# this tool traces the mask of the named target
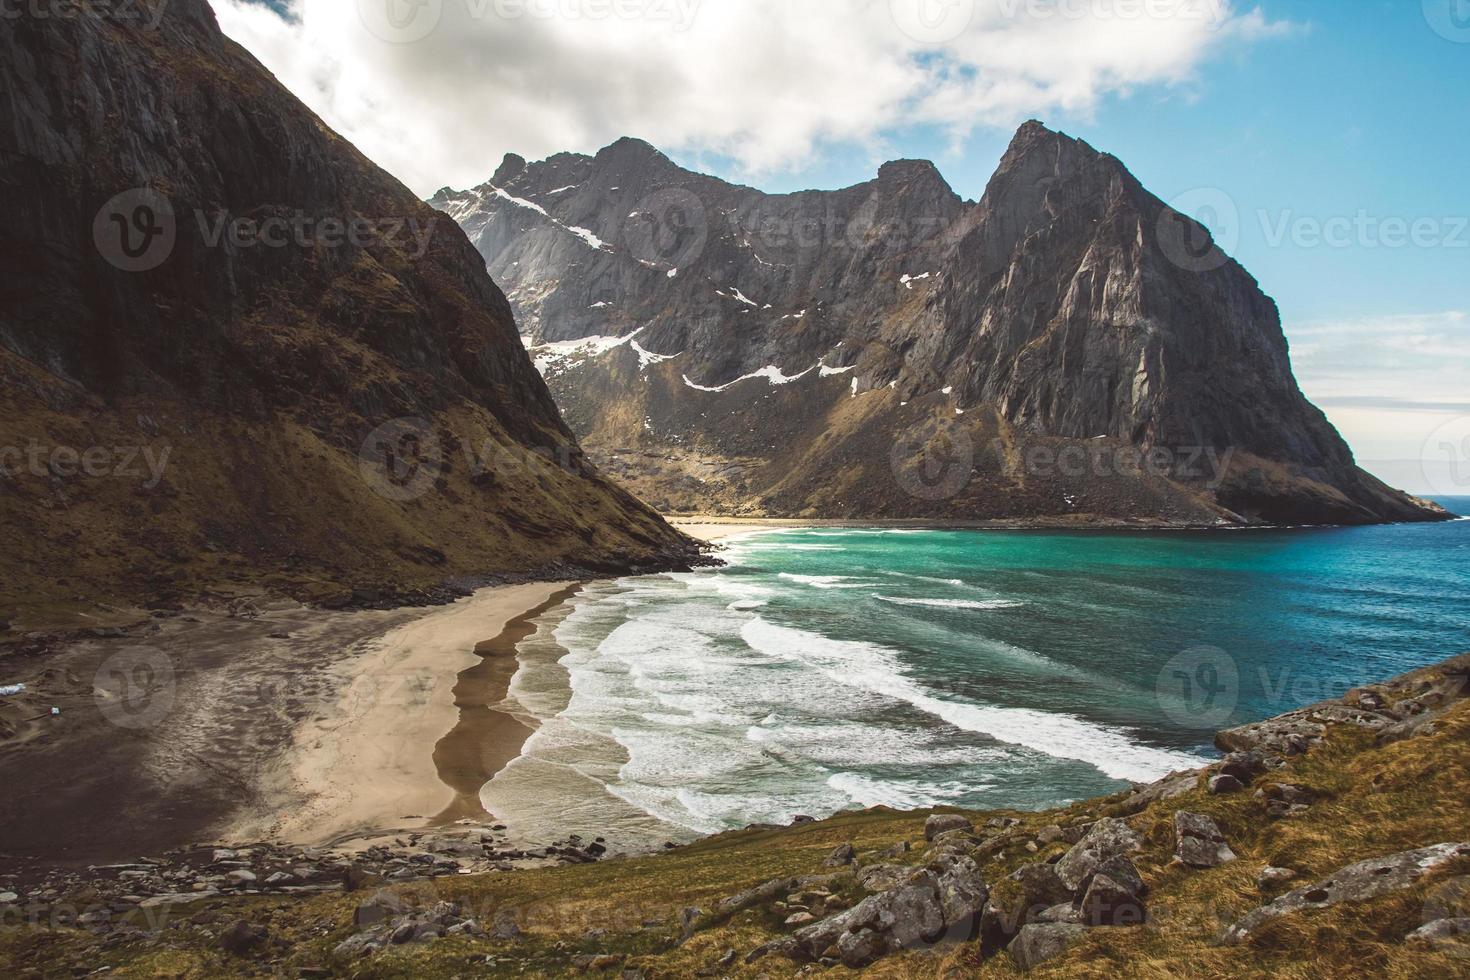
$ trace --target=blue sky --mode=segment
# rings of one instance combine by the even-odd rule
[[[1236,257],[1262,281],[1292,321],[1470,309],[1470,231],[1462,248],[1314,247],[1269,243],[1257,211],[1270,211],[1269,228],[1285,214],[1313,217],[1355,216],[1361,209],[1382,218],[1470,216],[1470,43],[1452,43],[1432,30],[1416,0],[1316,2],[1273,0],[1262,8],[1303,28],[1207,62],[1188,88],[1110,94],[1093,113],[1050,113],[1041,120],[1119,157],[1146,186],[1165,200],[1199,187],[1220,188],[1236,201],[1243,219]],[[980,129],[956,151],[944,133],[927,126],[894,133],[888,142],[905,155],[935,160],[958,193],[977,199],[1007,144],[1011,133],[1001,128]],[[771,190],[845,186],[871,177],[875,161],[865,152],[836,153],[800,172],[761,175],[759,186]],[[674,152],[675,159],[726,173],[741,172],[731,159]]]
[[[1470,0],[741,0],[631,0],[635,17],[590,16],[592,0],[421,0],[422,31],[391,36],[373,12],[383,1],[261,0],[212,0],[224,26],[333,126],[420,193],[481,183],[508,150],[535,159],[560,150],[591,152],[624,134],[646,138],[684,165],[773,191],[845,186],[869,179],[883,159],[932,158],[959,194],[977,199],[1018,123],[1031,116],[1116,155],[1154,192],[1204,221],[1279,303],[1302,387],[1341,429],[1367,467],[1407,489],[1470,492],[1470,46]],[[918,37],[903,18],[948,7],[970,18],[942,39]],[[1127,4],[1180,4],[1190,16],[1120,18]],[[539,15],[503,4],[542,4]]]

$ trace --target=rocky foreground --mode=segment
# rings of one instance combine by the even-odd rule
[[[902,813],[881,809],[781,827],[754,827],[648,857],[610,856],[605,841],[575,839],[531,853],[510,847],[500,826],[467,823],[366,848],[331,852],[287,847],[193,848],[125,865],[60,872],[22,885],[0,876],[0,963],[8,976],[74,976],[106,968],[117,975],[490,976],[752,977],[861,972],[872,976],[1076,975],[1203,976],[1329,975],[1452,976],[1470,969],[1470,654],[1279,717],[1219,733],[1220,762],[1114,795],[1040,813]]]

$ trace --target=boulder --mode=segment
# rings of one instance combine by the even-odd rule
[[[1009,910],[1010,925],[1003,930],[1007,933],[1014,933],[1022,926],[1036,919],[1043,911],[1062,903],[1072,903],[1073,891],[1063,882],[1054,866],[1045,863],[1024,865],[1008,877],[1020,885],[1021,895],[1017,908]]]
[[[974,938],[979,932],[979,920],[989,898],[989,889],[977,864],[971,858],[958,858],[948,862],[940,874],[938,885],[942,915],[951,938],[963,940]]]
[[[941,834],[953,831],[973,832],[973,827],[967,818],[959,814],[933,814],[927,818],[924,828],[924,834],[927,841],[932,841]]]
[[[1129,926],[1143,924],[1145,917],[1141,891],[1136,888],[1134,882],[1120,882],[1102,871],[1092,877],[1079,907],[1079,918],[1081,923],[1088,926]]]
[[[1324,908],[1347,902],[1361,902],[1413,887],[1425,874],[1458,860],[1470,858],[1470,842],[1440,844],[1355,863],[1316,883],[1294,890],[1251,912],[1228,928],[1221,939],[1228,944],[1239,944],[1248,940],[1256,930],[1273,919],[1303,910]]]
[[[1246,785],[1234,775],[1224,774],[1217,774],[1209,778],[1207,785],[1208,792],[1212,795],[1223,795],[1242,791]]]
[[[1235,860],[1237,856],[1229,846],[1214,820],[1204,815],[1177,810],[1174,821],[1176,838],[1175,856],[1178,860],[1187,865],[1198,868],[1211,868]]]
[[[1041,923],[1080,923],[1081,917],[1078,909],[1071,902],[1056,905],[1044,910],[1035,916],[1035,921]]]
[[[1470,946],[1470,917],[1458,917],[1439,919],[1428,923],[1414,930],[1405,937],[1406,941],[1434,944],[1453,943],[1457,946],[1464,945]]]
[[[404,901],[394,893],[382,890],[358,905],[354,913],[354,925],[359,928],[369,928],[385,921],[389,918],[402,914],[406,909]]]
[[[1198,783],[1199,771],[1172,774],[1153,783],[1139,787],[1119,802],[1108,805],[1104,810],[1111,815],[1119,817],[1131,816],[1142,811],[1155,802],[1176,797],[1194,790]]]
[[[1273,885],[1296,878],[1298,873],[1290,869],[1272,866],[1264,869],[1257,875],[1256,883],[1259,890],[1266,890]]]
[[[247,957],[263,944],[267,936],[265,927],[251,923],[243,919],[238,919],[231,923],[220,936],[219,945],[225,952],[238,957]]]
[[[1102,863],[1110,858],[1141,850],[1141,845],[1136,834],[1120,819],[1105,817],[1093,824],[1079,842],[1069,849],[1055,866],[1058,876],[1068,889],[1074,893],[1082,889],[1086,881]]]
[[[821,959],[834,946],[842,963],[856,970],[897,949],[915,948],[971,939],[978,933],[980,916],[988,897],[988,889],[974,861],[965,858],[954,859],[942,874],[929,869],[913,870],[903,884],[865,899],[855,906],[799,930],[777,947],[784,955],[801,963]]]
[[[883,935],[872,929],[861,929],[841,935],[835,945],[838,957],[844,965],[852,969],[860,969],[870,964],[888,952],[889,948]]]
[[[1036,840],[1040,845],[1048,845],[1059,842],[1063,839],[1063,832],[1059,825],[1049,825],[1044,827],[1037,833]]]
[[[1267,771],[1266,761],[1260,753],[1252,751],[1228,753],[1216,769],[1217,773],[1232,776],[1244,784],[1249,784],[1258,776]]]
[[[513,913],[508,910],[503,910],[498,913],[493,921],[489,935],[492,939],[504,941],[519,939],[522,933]]]
[[[858,882],[868,892],[881,892],[896,887],[915,872],[912,866],[888,864],[876,864],[860,868],[857,873]]]
[[[823,863],[825,867],[844,867],[855,862],[856,855],[852,843],[844,843],[832,851]]]
[[[1028,924],[1022,928],[1010,946],[1010,954],[1017,968],[1023,972],[1027,972],[1044,962],[1060,955],[1086,935],[1087,931],[1085,926],[1069,923]]]
[[[1281,801],[1287,804],[1306,806],[1314,802],[1315,798],[1314,794],[1305,788],[1294,784],[1280,783],[1270,783],[1261,788],[1265,798],[1274,801]]]

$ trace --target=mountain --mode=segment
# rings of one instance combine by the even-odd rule
[[[0,502],[8,542],[0,562],[0,631],[76,616],[94,624],[114,613],[111,605],[282,590],[306,600],[371,603],[453,582],[451,593],[486,577],[679,565],[694,557],[694,545],[589,465],[518,340],[511,309],[462,232],[327,128],[244,50],[221,34],[207,0],[170,0],[154,23],[124,12],[10,19],[0,39],[0,184],[9,207],[0,242],[6,272],[0,304]]]
[[[841,190],[771,195],[682,169],[646,143],[625,138],[591,156],[563,153],[534,164],[509,154],[488,183],[466,191],[441,190],[430,202],[461,224],[506,292],[560,407],[594,459],[660,509],[792,517],[1023,520],[1031,523],[1298,524],[1440,519],[1444,511],[1386,486],[1356,466],[1348,446],[1295,384],[1277,308],[1248,273],[1218,249],[1204,228],[1148,193],[1117,159],[1034,121],[1021,126],[979,203],[960,200],[930,162],[906,160],[885,164],[874,180]]]

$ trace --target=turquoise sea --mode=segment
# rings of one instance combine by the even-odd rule
[[[561,833],[594,830],[628,846],[876,804],[1040,807],[1102,793],[1203,762],[1218,728],[1266,717],[1470,649],[1470,520],[1449,523],[1342,529],[1181,532],[1020,532],[827,528],[748,535],[730,543],[724,568],[599,583],[545,617],[523,646],[512,694],[537,729],[525,752],[482,791],[486,805],[512,823]],[[1458,513],[1470,513],[1470,498],[1443,501]]]

